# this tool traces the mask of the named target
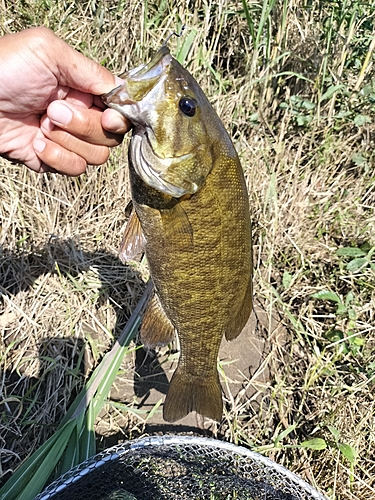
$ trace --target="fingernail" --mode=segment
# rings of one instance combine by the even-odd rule
[[[129,129],[129,124],[128,120],[124,117],[117,111],[110,108],[104,111],[104,121],[102,122],[105,129],[111,132],[115,133],[119,133],[120,130],[123,133],[124,130]]]
[[[120,129],[122,130],[124,127],[124,119],[120,116],[122,115],[113,115],[111,118],[110,125],[112,130],[116,131]]]
[[[49,118],[56,124],[64,125],[68,125],[72,119],[73,115],[71,109],[67,106],[61,103],[56,102],[52,102],[48,108],[47,113]]]
[[[33,147],[35,151],[41,153],[44,151],[46,144],[43,140],[37,139],[36,139],[33,144]]]
[[[55,127],[55,126],[48,117],[44,115],[44,116],[41,120],[41,128],[45,129],[46,131],[51,132]]]

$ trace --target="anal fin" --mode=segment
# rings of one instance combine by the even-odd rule
[[[175,332],[175,328],[166,315],[156,293],[155,293],[150,301],[145,313],[143,319],[140,331],[141,339],[142,343],[147,347],[151,348],[168,344],[173,340]]]

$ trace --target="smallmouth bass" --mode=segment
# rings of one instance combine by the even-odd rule
[[[170,342],[177,330],[181,350],[178,366],[172,377],[163,409],[164,420],[173,422],[182,418],[193,410],[207,417],[221,421],[223,405],[217,365],[218,352],[223,335],[229,340],[237,338],[246,323],[252,308],[252,271],[251,232],[248,197],[243,171],[236,151],[226,130],[196,81],[171,55],[167,46],[163,45],[149,63],[136,68],[123,75],[124,84],[102,97],[104,102],[121,113],[134,124],[129,153],[129,164],[132,198],[135,211],[128,222],[125,253],[130,257],[144,240],[146,254],[155,289],[155,294],[144,316],[141,331],[141,339],[146,346],[162,345]]]

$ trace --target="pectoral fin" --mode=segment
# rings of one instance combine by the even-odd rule
[[[168,239],[171,245],[175,245],[182,249],[188,249],[192,247],[193,243],[193,230],[188,217],[183,207],[178,203],[173,208],[165,210],[160,210],[163,227],[166,235],[166,239]]]
[[[120,245],[119,253],[119,257],[122,262],[126,262],[135,258],[139,254],[144,252],[145,240],[139,219],[133,207]]]
[[[173,340],[175,332],[175,328],[166,315],[156,293],[155,293],[146,310],[142,323],[140,333],[142,343],[147,347],[152,348],[158,346],[165,345],[169,343]]]
[[[240,334],[244,327],[251,313],[252,309],[252,294],[253,290],[252,283],[252,278],[250,277],[246,293],[241,306],[237,315],[235,319],[228,324],[225,329],[225,336],[227,341],[234,340]]]

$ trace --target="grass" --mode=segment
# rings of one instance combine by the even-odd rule
[[[145,61],[171,31],[178,31],[182,23],[197,31],[188,56],[184,39],[172,39],[169,43],[201,85],[228,128],[242,160],[249,189],[254,236],[255,296],[267,314],[259,332],[270,350],[264,362],[270,373],[269,380],[250,401],[238,394],[227,401],[224,421],[216,428],[214,435],[261,451],[296,472],[331,499],[369,499],[375,494],[375,472],[372,453],[375,443],[374,381],[375,377],[375,276],[373,255],[375,227],[374,153],[375,77],[373,66],[375,2],[306,2],[271,0],[262,2],[198,1],[187,11],[177,2],[154,4],[148,2],[0,1],[0,34],[45,23],[78,50],[99,61],[116,73]],[[125,209],[129,195],[125,147],[114,150],[106,167],[92,167],[78,179],[34,175],[21,166],[2,161],[0,169],[0,289],[1,293],[0,336],[0,473],[4,482],[27,455],[38,448],[55,430],[94,368],[113,344],[139,299],[146,269],[121,265],[116,255],[126,220]],[[141,434],[147,418],[137,411],[137,401],[130,401],[120,430],[126,438]],[[96,422],[110,433],[118,430],[118,408],[109,405]],[[123,378],[130,380],[134,361],[130,354],[122,367]],[[244,375],[244,386],[255,383]],[[271,326],[276,316],[278,328]]]

